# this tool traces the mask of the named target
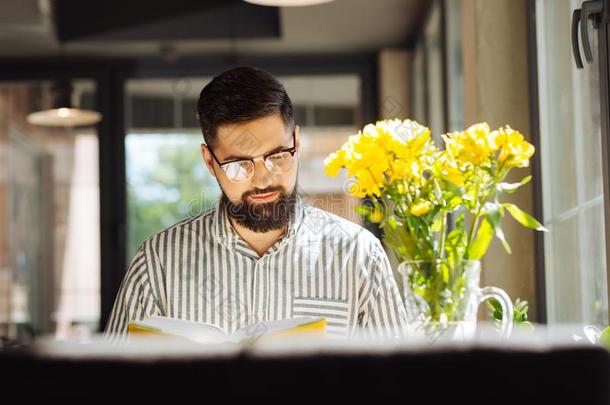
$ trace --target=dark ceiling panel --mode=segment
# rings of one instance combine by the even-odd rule
[[[253,5],[240,0],[176,0],[164,1],[118,0],[90,1],[76,0],[55,0],[54,7],[57,34],[59,41],[98,40],[164,40],[242,38],[280,38],[279,8]]]

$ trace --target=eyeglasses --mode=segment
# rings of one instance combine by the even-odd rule
[[[253,175],[255,167],[255,162],[262,159],[266,168],[274,174],[280,174],[289,170],[292,168],[294,157],[296,151],[295,132],[294,128],[292,133],[293,143],[293,147],[274,152],[268,153],[260,157],[249,159],[237,159],[221,163],[209,147],[208,150],[220,168],[223,169],[229,179],[234,182],[241,183],[249,180]]]

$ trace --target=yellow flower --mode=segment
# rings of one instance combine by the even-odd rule
[[[445,142],[446,148],[452,159],[466,163],[471,163],[475,165],[480,165],[493,155],[495,151],[495,146],[490,135],[490,129],[487,123],[484,122],[473,125],[463,132],[455,132],[441,135]]]
[[[331,153],[330,155],[325,158],[324,163],[325,167],[324,168],[325,174],[331,177],[336,177],[339,171],[344,165],[343,158],[344,153],[341,151],[335,153]]]
[[[381,190],[383,187],[383,183],[379,182],[379,180],[373,177],[373,175],[366,169],[357,172],[354,177],[354,181],[349,184],[348,191],[350,194],[356,197],[362,198],[369,195],[381,196]]]
[[[370,213],[369,218],[370,222],[375,223],[379,223],[382,221],[383,217],[383,213],[380,207],[375,207],[375,209]]]
[[[535,147],[525,140],[522,134],[507,126],[494,131],[494,141],[499,151],[498,159],[498,163],[505,168],[520,167],[528,167],[530,157],[535,153]]]
[[[355,179],[349,190],[350,194],[362,197],[369,195],[375,195],[380,196],[384,188],[389,186],[396,180],[409,180],[422,178],[426,170],[430,168],[436,149],[432,143],[429,129],[414,121],[408,120],[391,119],[378,121],[374,124],[368,124],[356,134],[349,136],[347,140],[338,151],[329,155],[324,161],[324,172],[331,177],[335,177],[342,167],[347,170],[347,176]]]
[[[460,187],[464,184],[465,178],[464,174],[457,168],[455,163],[439,157],[439,159],[437,162],[437,172],[439,176],[443,179],[452,183],[456,186]]]
[[[428,213],[432,205],[431,202],[427,201],[422,201],[413,205],[410,209],[410,214],[419,217]]]
[[[354,158],[349,170],[348,171],[348,176],[353,175],[356,171],[368,168],[373,172],[375,177],[379,179],[383,179],[384,174],[389,168],[389,159],[388,152],[382,148],[377,144],[361,140],[360,142],[354,145]]]
[[[422,167],[418,161],[412,160],[407,160],[401,159],[393,162],[392,167],[392,172],[390,177],[390,181],[399,180],[397,179],[409,181],[415,179],[419,179],[422,175]]]
[[[429,152],[434,149],[431,140],[431,136],[430,129],[421,125],[415,121],[407,120],[402,121],[396,120],[385,124],[389,134],[388,150],[392,152],[398,159],[416,159]]]

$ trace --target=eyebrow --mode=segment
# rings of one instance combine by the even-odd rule
[[[243,160],[252,159],[252,157],[241,156],[235,155],[231,155],[227,157],[226,156],[223,160],[225,164],[227,161],[236,160]],[[267,155],[273,153],[278,152],[285,149],[290,149],[290,146],[279,146],[275,148],[264,154],[262,156]]]

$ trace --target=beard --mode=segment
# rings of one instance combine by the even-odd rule
[[[220,208],[225,210],[228,216],[240,225],[254,232],[262,233],[285,228],[295,215],[295,209],[297,197],[296,184],[292,192],[288,195],[282,186],[270,187],[263,190],[250,191],[243,194],[240,201],[236,202],[230,200],[223,191],[220,201]],[[247,199],[250,195],[271,193],[278,192],[278,196],[274,201],[259,203],[252,203]]]

